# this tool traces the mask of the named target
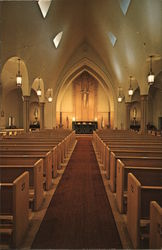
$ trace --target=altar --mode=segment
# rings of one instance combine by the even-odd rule
[[[98,125],[96,121],[73,121],[72,124],[72,129],[75,130],[76,134],[92,134],[94,130],[96,130],[98,127]]]

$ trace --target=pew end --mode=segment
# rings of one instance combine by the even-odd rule
[[[10,242],[12,247],[16,248],[19,247],[23,239],[28,228],[29,220],[29,173],[26,171],[21,175],[14,180],[13,183],[2,183],[0,184],[1,190],[0,197],[1,195],[0,217],[1,225],[0,229],[1,228],[0,232],[4,235],[12,237]],[[4,200],[8,200],[8,202],[1,202]]]
[[[132,173],[128,173],[128,190],[127,211],[127,226],[130,237],[134,248],[139,248],[144,246],[145,244],[145,238],[148,242],[149,236],[150,203],[153,200],[160,202],[160,206],[162,202],[161,196],[162,198],[162,186],[144,186],[140,182]]]
[[[155,201],[151,201],[150,206],[150,231],[149,244],[149,248],[152,249],[161,249],[162,247],[162,207]]]

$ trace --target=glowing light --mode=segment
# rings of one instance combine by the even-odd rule
[[[61,31],[61,32],[57,34],[53,40],[54,44],[56,48],[59,46],[63,33],[63,31]]]
[[[45,18],[48,12],[50,5],[52,1],[53,0],[39,0],[38,3],[39,6],[42,14],[44,18]]]

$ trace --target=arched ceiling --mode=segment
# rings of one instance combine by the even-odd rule
[[[154,74],[158,74],[162,68],[162,0],[59,0],[47,1],[49,4],[48,14],[44,18],[40,10],[40,4],[36,1],[26,1],[1,1],[0,4],[1,61],[1,67],[10,58],[14,55],[22,58],[25,63],[28,70],[30,87],[35,79],[39,75],[43,80],[45,85],[45,89],[50,88],[56,89],[58,80],[61,75],[65,73],[67,67],[86,57],[98,65],[111,79],[116,91],[120,85],[126,93],[129,86],[129,77],[131,74],[134,78],[133,87],[143,89],[143,84],[146,84],[146,79],[149,69],[149,56],[154,54],[153,67]],[[54,45],[53,40],[59,32],[63,32],[60,43],[57,48]],[[121,8],[121,4],[129,4],[127,12],[124,16]],[[111,38],[116,37],[116,41],[114,47],[110,40],[109,35]]]

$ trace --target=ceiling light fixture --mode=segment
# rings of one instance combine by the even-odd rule
[[[133,89],[131,83],[132,76],[130,76],[130,85],[128,91],[128,95],[131,96],[133,95]]]
[[[39,78],[38,82],[39,80],[38,87],[37,91],[36,91],[38,96],[41,97],[42,92],[40,86],[40,78]]]
[[[48,102],[52,102],[53,98],[52,97],[52,89],[48,90],[50,91],[49,94],[48,98]]]
[[[18,58],[18,73],[16,75],[16,83],[17,87],[22,87],[22,76],[20,72],[20,58]]]
[[[121,88],[119,86],[119,93],[118,98],[118,102],[121,103],[123,98],[122,97],[121,92]]]
[[[154,81],[155,76],[153,72],[152,71],[152,57],[154,56],[150,56],[150,71],[148,75],[148,84],[151,85],[155,82]]]

